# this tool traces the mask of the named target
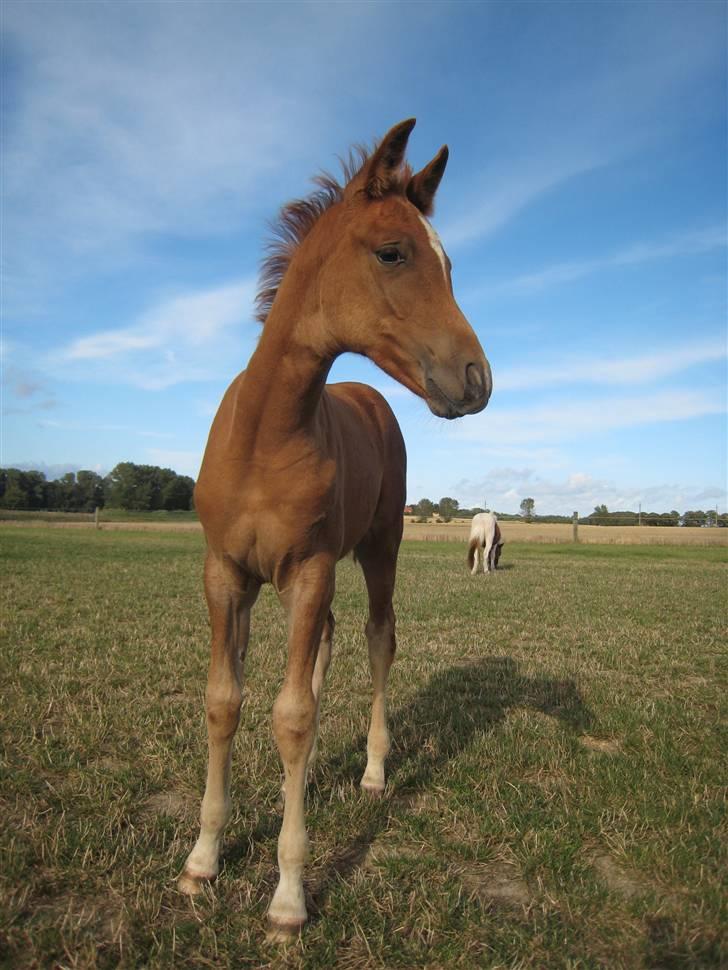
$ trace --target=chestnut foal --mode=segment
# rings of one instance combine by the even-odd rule
[[[449,261],[427,219],[449,155],[445,146],[423,170],[413,175],[403,158],[414,120],[396,125],[354,172],[350,163],[344,186],[320,175],[316,194],[283,208],[275,242],[265,263],[258,307],[264,330],[247,368],[228,388],[213,423],[194,497],[206,537],[205,589],[212,630],[211,659],[206,694],[209,762],[200,833],[179,880],[179,889],[192,894],[218,874],[221,837],[230,815],[231,746],[239,720],[243,663],[249,638],[250,614],[262,583],[272,583],[288,615],[288,658],[283,685],[273,707],[273,730],[284,768],[284,812],[278,845],[279,881],[267,915],[277,931],[297,932],[307,919],[302,876],[308,850],[304,813],[304,788],[315,745],[321,692],[331,655],[334,618],[331,612],[336,562],[352,550],[363,569],[370,603],[366,629],[373,686],[373,702],[362,788],[380,794],[385,787],[384,760],[390,748],[384,690],[396,647],[392,601],[405,498],[406,455],[400,429],[385,399],[371,387],[357,383],[325,384],[333,360],[345,350],[365,355],[424,400],[438,417],[453,418],[483,410],[491,392],[490,368],[475,334],[454,301]]]

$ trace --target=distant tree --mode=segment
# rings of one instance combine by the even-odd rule
[[[459,505],[458,501],[449,497],[442,497],[439,502],[439,516],[446,522],[451,521],[457,510]]]
[[[139,476],[137,472],[137,466],[130,462],[119,462],[107,476],[104,482],[107,506],[131,510],[142,510],[148,508],[148,496],[141,494]]]
[[[2,490],[2,495],[0,498],[0,503],[3,508],[17,510],[29,509],[28,498],[25,488],[24,473],[17,469],[13,468],[3,469]]]
[[[194,481],[187,476],[179,476],[171,469],[148,465],[139,465],[129,462],[123,462],[116,465],[104,482],[107,506],[136,511],[191,509]]]
[[[595,507],[593,515],[596,517],[605,517],[609,514],[607,506],[604,503]]]
[[[28,510],[40,509],[45,508],[47,482],[43,473],[36,471],[25,471],[14,468],[2,469],[0,477],[0,507],[11,509]]]
[[[422,498],[416,505],[413,510],[419,521],[427,521],[434,511],[434,505],[432,501],[426,498]]]
[[[194,487],[194,483],[193,479],[187,476],[183,476],[175,475],[174,478],[169,480],[163,488],[161,495],[162,507],[166,510],[189,510],[192,506],[192,500]]]
[[[91,512],[97,507],[102,508],[104,504],[104,489],[102,477],[95,472],[88,470],[79,470],[76,474],[75,497],[75,505],[79,511]]]
[[[526,521],[531,521],[535,504],[534,499],[529,497],[521,501],[520,506],[521,512]]]

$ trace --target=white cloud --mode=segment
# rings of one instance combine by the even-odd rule
[[[238,280],[222,286],[172,297],[145,312],[130,327],[97,332],[77,339],[47,358],[46,368],[74,379],[125,383],[150,390],[162,389],[183,382],[216,379],[230,373],[231,354],[242,369],[247,358],[242,344],[255,332],[250,324],[255,285],[253,280]]]
[[[486,498],[490,508],[507,513],[518,513],[521,500],[527,497],[535,498],[535,514],[552,514],[569,515],[576,510],[581,516],[590,513],[597,505],[606,504],[611,511],[638,511],[641,503],[643,511],[684,511],[688,509],[714,507],[717,501],[724,509],[726,501],[726,488],[715,487],[701,488],[670,483],[664,483],[647,486],[622,486],[609,479],[600,479],[579,471],[574,472],[561,479],[552,479],[541,476],[532,468],[497,467],[493,469],[484,477],[475,481],[463,479],[454,486],[455,493],[463,506],[479,505]]]
[[[532,390],[536,388],[561,385],[588,384],[614,385],[633,384],[641,385],[665,378],[697,365],[727,359],[728,349],[725,339],[711,339],[668,348],[658,352],[629,358],[605,359],[583,358],[561,359],[558,363],[544,361],[537,366],[506,368],[496,375],[497,391]]]
[[[179,474],[187,475],[195,479],[197,478],[202,458],[202,451],[188,450],[168,450],[151,448],[146,451],[150,463],[163,467],[170,467]]]

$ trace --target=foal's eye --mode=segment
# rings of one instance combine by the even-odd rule
[[[386,246],[376,251],[376,256],[380,263],[391,266],[400,264],[404,262],[404,256],[398,248],[393,246]]]

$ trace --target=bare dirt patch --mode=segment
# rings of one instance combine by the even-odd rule
[[[605,853],[592,856],[591,863],[598,875],[610,891],[617,893],[625,898],[631,898],[645,893],[648,888],[637,873],[619,865],[610,855]]]
[[[606,739],[596,738],[588,735],[584,735],[578,740],[587,750],[598,753],[613,755],[620,753],[621,747],[618,741],[614,739]]]
[[[477,899],[485,905],[497,904],[513,907],[527,907],[532,901],[532,894],[518,867],[514,864],[497,861],[482,864],[474,863],[467,866],[457,866],[451,871],[461,882],[471,899]]]
[[[173,791],[155,793],[144,801],[140,814],[145,819],[151,819],[159,816],[180,817],[187,815],[193,802],[190,797]]]
[[[399,842],[378,840],[370,845],[362,861],[362,868],[371,870],[377,868],[387,861],[392,859],[409,860],[414,860],[422,856],[422,846],[412,842]]]

